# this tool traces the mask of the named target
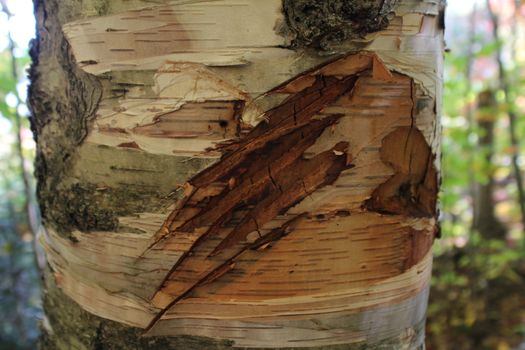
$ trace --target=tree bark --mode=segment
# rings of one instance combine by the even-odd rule
[[[436,202],[439,179],[439,120],[441,96],[443,9],[437,1],[339,1],[323,2],[303,0],[91,1],[34,0],[39,32],[32,49],[30,101],[38,147],[37,161],[38,193],[46,230],[39,235],[48,257],[43,349],[220,349],[239,348],[382,349],[416,349],[424,347],[424,322],[431,267],[431,245],[438,230]]]

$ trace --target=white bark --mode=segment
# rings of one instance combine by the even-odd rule
[[[149,336],[199,336],[232,341],[234,347],[265,348],[379,344],[393,340],[403,349],[421,345],[431,267],[431,244],[437,231],[436,207],[439,161],[439,124],[443,43],[439,1],[399,1],[386,30],[331,44],[331,54],[316,48],[290,48],[292,37],[283,35],[284,18],[281,0],[202,0],[153,3],[114,1],[101,8],[89,3],[59,18],[79,68],[97,78],[102,96],[84,139],[74,149],[74,156],[59,181],[58,191],[76,193],[70,203],[84,202],[82,210],[59,209],[60,204],[46,204],[75,218],[67,227],[50,214],[41,238],[54,273],[55,283],[84,309],[97,316],[142,329]],[[39,140],[42,159],[49,157],[42,145],[53,142],[48,123],[37,130],[45,140]]]

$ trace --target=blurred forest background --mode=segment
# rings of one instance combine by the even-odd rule
[[[525,349],[525,54],[525,0],[449,0],[446,22],[447,40],[443,125],[441,213],[442,237],[434,244],[435,260],[427,326],[427,350]],[[0,350],[36,349],[40,323],[45,322],[40,303],[40,269],[43,263],[35,238],[38,227],[38,214],[34,196],[33,157],[35,146],[30,129],[29,112],[26,102],[29,39],[35,34],[31,0],[0,0],[0,316]]]

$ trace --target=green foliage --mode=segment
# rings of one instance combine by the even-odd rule
[[[477,58],[486,57],[490,57],[494,55],[497,51],[498,49],[502,47],[503,43],[500,41],[492,41],[494,42],[490,42],[482,47],[477,53],[476,56]]]
[[[517,188],[511,165],[511,156],[524,154],[525,124],[524,116],[525,98],[523,72],[525,67],[522,61],[507,58],[513,55],[513,30],[499,32],[508,34],[495,41],[484,13],[480,13],[476,18],[477,23],[476,32],[459,38],[451,38],[452,50],[446,57],[443,116],[442,167],[443,182],[440,197],[443,215],[442,226],[442,240],[435,245],[435,256],[427,326],[427,348],[434,350],[463,349],[469,350],[488,349],[506,350],[518,347],[525,340],[525,264],[524,237],[517,197]],[[489,240],[473,229],[473,207],[480,204],[475,191],[479,188],[477,184],[486,185],[492,180],[493,186],[493,199],[488,206],[493,206],[496,217],[508,231],[506,239]],[[497,108],[478,108],[477,103],[478,95],[488,87],[495,92]],[[505,72],[508,79],[508,92],[510,99],[506,99],[498,73],[496,57],[500,49],[504,54]],[[479,140],[486,136],[486,131],[479,123],[484,117],[494,121],[494,140],[491,146],[479,146]],[[518,148],[510,146],[508,111],[517,113],[516,128],[517,139],[521,142]],[[511,29],[511,23],[502,22],[501,25]],[[487,156],[491,151],[493,155],[491,162],[487,161]]]
[[[0,132],[0,204],[0,276],[0,321],[0,350],[35,349],[39,333],[37,321],[43,318],[41,307],[39,286],[40,278],[35,263],[35,257],[32,244],[33,236],[30,230],[26,210],[25,188],[22,180],[20,160],[16,144],[16,121],[20,117],[17,113],[17,108],[21,103],[16,89],[18,83],[12,70],[12,58],[10,50],[6,49],[0,52],[0,125],[4,126]],[[24,76],[23,70],[27,67],[29,60],[27,55],[16,60],[17,69],[16,76]],[[32,163],[31,151],[24,148],[24,157]],[[25,117],[20,120],[24,129],[28,130],[28,121]],[[14,106],[7,103],[8,96],[18,104]]]
[[[427,344],[429,348],[437,350],[460,349],[508,349],[518,346],[525,336],[525,329],[522,321],[525,316],[525,300],[523,294],[525,287],[525,264],[523,260],[523,252],[518,248],[509,248],[503,241],[497,240],[486,241],[475,235],[467,247],[450,249],[435,258],[430,304],[428,309]]]
[[[35,266],[33,248],[31,242],[32,238],[25,213],[25,200],[23,196],[24,191],[17,159],[10,153],[0,156],[0,274],[2,278],[0,282],[0,331],[0,349],[34,349],[38,334],[37,320],[42,319],[42,315],[39,288],[39,276]]]

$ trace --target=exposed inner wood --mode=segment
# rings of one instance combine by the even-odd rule
[[[434,158],[430,148],[421,132],[411,126],[397,129],[382,140],[381,157],[382,161],[390,165],[395,170],[395,174],[386,182],[376,189],[373,193],[371,199],[366,202],[365,207],[369,210],[390,214],[402,214],[417,217],[435,217],[438,186],[437,173],[434,164]]]
[[[287,210],[321,187],[332,184],[344,169],[351,167],[347,142],[339,142],[330,149],[309,159],[303,159],[304,152],[315,143],[325,129],[333,125],[341,115],[334,115],[318,120],[311,120],[314,115],[341,96],[350,92],[358,77],[351,76],[341,79],[317,75],[315,81],[303,90],[289,97],[280,105],[267,113],[267,122],[260,124],[244,138],[224,147],[226,153],[219,162],[196,176],[188,182],[187,187],[191,191],[183,200],[183,206],[175,211],[165,224],[166,230],[159,231],[168,234],[157,239],[167,240],[172,235],[182,235],[200,230],[199,236],[191,247],[190,252],[211,234],[217,234],[221,227],[232,226],[230,232],[218,243],[210,254],[215,255],[246,240],[250,233],[255,233],[253,241],[260,242],[272,237],[277,238],[290,221],[266,234],[261,233],[260,228],[277,216],[285,214]],[[161,307],[167,307],[189,291],[206,281],[217,278],[216,274],[233,265],[227,257],[225,262],[213,268],[201,278],[187,285],[187,289],[169,292],[169,285],[161,289],[162,301],[154,297],[154,304]],[[185,254],[176,264],[164,283],[172,278],[180,280],[175,274],[188,254]],[[174,296],[169,303],[165,297],[167,293]]]

